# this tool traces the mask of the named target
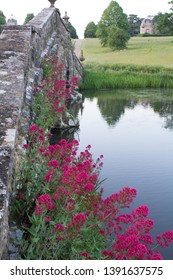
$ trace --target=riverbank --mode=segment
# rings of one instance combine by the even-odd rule
[[[127,88],[131,89],[138,88],[173,88],[173,68],[169,67],[157,66],[145,65],[123,64],[105,64],[93,63],[91,64],[85,64],[84,66],[85,72],[84,79],[82,84],[80,84],[80,88],[84,90],[87,89],[116,89],[120,88],[124,89]]]
[[[131,89],[136,88],[173,88],[173,70],[172,66],[173,56],[173,37],[134,37],[129,40],[127,49],[120,51],[112,51],[108,48],[103,48],[100,44],[98,39],[84,39],[81,47],[84,53],[85,60],[84,64],[85,74],[84,80],[80,87],[82,89],[106,89],[129,88]]]

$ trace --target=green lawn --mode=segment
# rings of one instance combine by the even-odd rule
[[[128,64],[157,65],[173,67],[173,37],[134,37],[129,40],[128,44],[128,48],[126,50],[118,51],[112,51],[108,48],[103,48],[100,44],[98,39],[84,39],[82,43],[82,48],[84,52],[85,62],[86,63],[94,62],[104,64],[114,64],[119,63]]]

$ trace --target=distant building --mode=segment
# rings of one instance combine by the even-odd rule
[[[11,16],[7,21],[7,25],[17,25],[17,20],[13,18],[13,15],[11,15]]]
[[[151,34],[151,35],[156,33],[156,28],[155,24],[152,19],[154,17],[148,16],[148,18],[142,20],[140,28],[140,34]]]

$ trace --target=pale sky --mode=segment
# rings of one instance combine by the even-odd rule
[[[62,18],[65,14],[66,10],[71,23],[75,28],[79,37],[79,38],[83,38],[84,31],[86,27],[89,22],[93,21],[97,24],[100,19],[103,12],[108,6],[111,0],[56,0],[55,7],[59,9],[61,13]],[[18,24],[23,24],[25,18],[28,13],[33,13],[36,15],[44,8],[51,6],[48,0],[24,0],[26,1],[18,0],[0,0],[0,10],[2,10],[7,19],[11,17],[9,16],[13,13],[13,17],[18,20]],[[170,5],[168,4],[169,0],[117,0],[116,2],[121,6],[123,10],[127,15],[132,14],[136,14],[140,17],[146,17],[149,15],[155,15],[159,12],[165,13],[166,12],[170,12]]]

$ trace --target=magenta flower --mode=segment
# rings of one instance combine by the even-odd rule
[[[93,184],[89,183],[88,182],[85,186],[85,190],[88,192],[93,191],[95,188]]]
[[[90,257],[90,255],[85,251],[81,253],[81,257],[82,256],[89,259]]]
[[[61,196],[57,193],[56,192],[53,196],[53,199],[56,201],[60,200]]]
[[[51,211],[52,211],[53,207],[52,199],[51,198],[48,194],[44,194],[44,195],[39,196],[37,200],[39,205],[41,206],[45,206],[45,208]]]
[[[24,144],[23,147],[24,149],[28,149],[29,147],[29,145],[28,144]]]
[[[44,153],[44,149],[41,147],[39,147],[38,150],[41,154]]]
[[[142,219],[147,217],[149,212],[148,206],[143,205],[141,206],[140,206],[137,208],[132,212],[132,216],[137,219]]]
[[[42,213],[44,212],[44,209],[38,205],[36,205],[36,210],[35,208],[34,215],[38,216],[43,214]]]
[[[161,236],[159,235],[156,236],[157,242],[160,246],[162,248],[169,247],[170,245],[173,241],[173,231],[166,231],[168,232],[164,232]]]
[[[108,257],[113,258],[114,256],[114,252],[110,250],[111,251],[107,250],[104,250],[102,253],[103,255]]]
[[[44,129],[40,128],[39,131],[41,134],[44,134]]]
[[[31,125],[33,126],[30,126],[29,130],[32,135],[34,133],[40,130],[39,129],[36,125]]]
[[[55,231],[59,231],[63,232],[64,230],[64,226],[61,224],[56,224],[54,227],[54,231],[57,232]]]
[[[52,133],[48,133],[47,135],[48,137],[52,137],[53,134]]]
[[[103,236],[107,233],[103,230],[101,230],[99,231],[102,236]]]
[[[44,219],[47,224],[50,220],[51,222],[51,217],[49,216],[45,216],[45,218]]]
[[[72,220],[72,222],[74,225],[81,226],[79,227],[83,226],[86,220],[86,215],[83,213],[79,213],[81,214],[77,214]]]
[[[43,142],[45,141],[45,137],[43,135],[39,135],[39,139],[42,143]]]
[[[64,111],[65,107],[63,106],[60,107],[55,109],[55,111],[59,113],[63,111]]]
[[[90,183],[95,184],[96,184],[98,180],[98,176],[95,172],[94,174],[92,174],[89,178]]]
[[[57,160],[52,160],[48,163],[48,166],[52,167],[51,166],[55,168],[58,168],[59,166],[59,162],[58,164]]]

